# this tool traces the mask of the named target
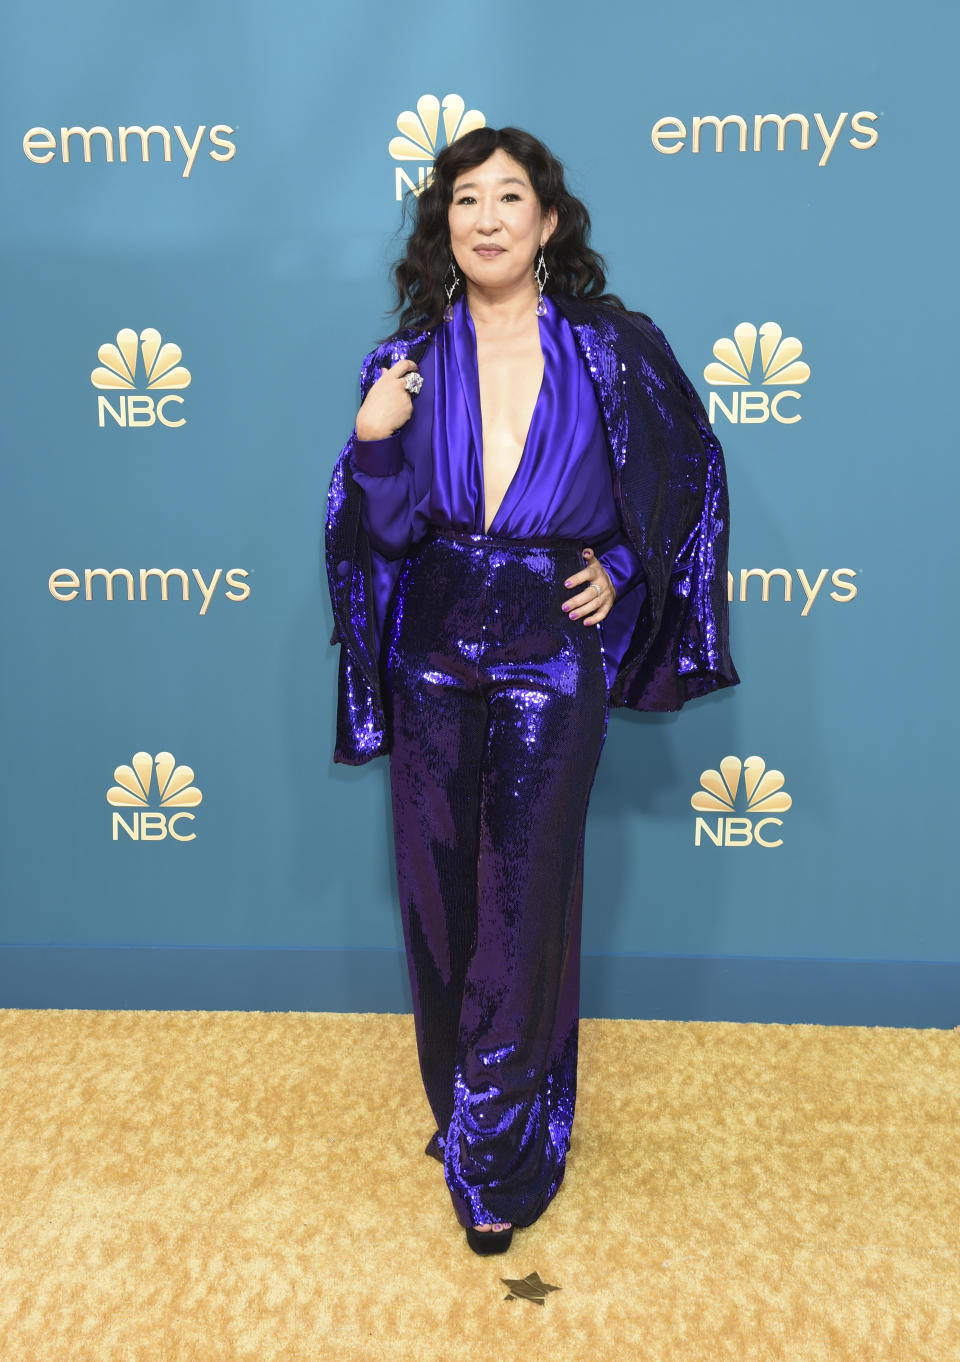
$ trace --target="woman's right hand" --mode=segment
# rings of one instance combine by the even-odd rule
[[[356,418],[356,437],[362,441],[387,438],[406,424],[413,412],[412,394],[404,387],[404,379],[408,373],[417,371],[417,364],[411,359],[401,359],[388,368],[381,367],[380,375],[367,393]]]

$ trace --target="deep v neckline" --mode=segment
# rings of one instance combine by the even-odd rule
[[[482,528],[486,519],[486,494],[484,468],[484,446],[482,401],[480,389],[478,347],[474,324],[464,297],[462,301],[465,320],[472,344],[472,378],[475,393],[477,417],[476,445],[479,468],[480,506],[480,523]],[[546,379],[547,354],[544,346],[541,319],[538,315],[538,338],[543,362],[540,382],[531,413],[518,462],[487,527],[482,529],[482,533],[490,534],[517,481],[525,460],[535,420],[544,390]]]

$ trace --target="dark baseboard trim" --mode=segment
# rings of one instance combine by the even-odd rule
[[[344,949],[54,945],[0,945],[0,1007],[27,1009],[184,1010],[410,1012],[412,1004],[404,953],[385,949]],[[949,1029],[960,1024],[960,962],[625,955],[583,955],[581,971],[581,1016],[588,1017],[876,1026]]]

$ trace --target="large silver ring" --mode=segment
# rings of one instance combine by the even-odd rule
[[[409,372],[404,379],[404,387],[410,392],[415,395],[419,393],[422,387],[423,381],[423,376],[418,372]]]
[[[602,588],[599,583],[595,582],[593,584],[596,590],[598,595],[602,595]]]

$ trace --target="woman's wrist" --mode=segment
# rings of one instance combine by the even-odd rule
[[[356,438],[365,443],[389,439],[396,432],[388,431],[376,431],[367,428],[365,424],[358,418],[355,427]]]

